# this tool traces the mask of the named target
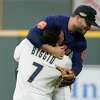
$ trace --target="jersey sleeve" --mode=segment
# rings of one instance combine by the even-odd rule
[[[55,27],[59,27],[60,23],[59,22],[59,17],[55,16],[48,16],[48,18],[47,16],[45,20],[41,21],[34,27],[30,30],[28,36],[27,34],[27,38],[31,41],[30,42],[37,47],[41,47],[45,42],[42,37],[42,39],[41,40],[41,36],[44,30],[48,27],[48,28]]]
[[[74,72],[76,76],[81,72],[83,65],[82,66],[83,62],[84,58],[83,59],[84,53],[84,52],[86,49],[87,48],[86,41],[82,41],[79,43],[78,44],[74,50],[73,49],[72,62],[72,69]]]
[[[18,62],[19,62],[21,54],[22,54],[23,50],[23,47],[24,49],[25,45],[23,45],[23,40],[21,43],[17,45],[14,51],[14,55],[13,56],[15,61]]]
[[[18,62],[19,62],[20,54],[21,51],[19,47],[20,46],[16,46],[14,53],[14,57],[13,55],[15,61]]]

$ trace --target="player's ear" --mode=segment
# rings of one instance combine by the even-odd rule
[[[48,24],[44,21],[40,21],[37,25],[37,28],[42,29],[44,29],[47,25]]]

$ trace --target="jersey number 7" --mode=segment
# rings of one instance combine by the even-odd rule
[[[33,66],[34,64],[37,68],[34,72],[30,77],[28,80],[28,82],[32,82],[42,69],[43,67],[43,66],[35,62],[33,62]]]

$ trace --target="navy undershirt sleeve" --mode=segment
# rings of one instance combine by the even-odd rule
[[[81,52],[75,51],[73,52],[72,61],[72,69],[74,72],[76,76],[81,72],[83,66],[82,65]]]
[[[80,73],[83,67],[82,63],[83,64],[82,52],[85,50],[86,50],[87,46],[86,40],[82,41],[79,42],[79,44],[78,42],[76,47],[73,51],[72,60],[72,69],[74,72],[76,76]]]
[[[37,26],[34,27],[30,30],[28,35],[27,36],[27,37],[33,45],[34,45],[39,48],[40,47],[46,42],[42,40],[44,39],[43,38],[41,39],[42,34],[44,30],[48,27],[49,28],[53,27],[57,27],[58,24],[58,27],[60,23],[59,22],[59,18],[57,22],[57,20],[55,20],[59,17],[53,16],[49,16],[44,20],[47,24],[47,26],[43,29],[37,28]],[[56,33],[55,32],[55,34],[56,34]]]
[[[40,48],[43,43],[43,41],[41,41],[40,36],[41,38],[41,33],[44,31],[36,27],[35,27],[30,30],[28,35],[27,36],[27,37],[31,43],[35,46],[39,48],[39,46]]]

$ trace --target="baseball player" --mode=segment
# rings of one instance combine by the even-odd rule
[[[18,68],[18,72],[17,77],[16,86],[14,94],[13,100],[56,100],[56,98],[60,95],[57,95],[58,93],[62,95],[60,91],[58,90],[54,93],[57,93],[55,94],[53,93],[56,88],[58,88],[60,80],[59,81],[59,76],[61,75],[60,71],[57,70],[56,67],[61,66],[66,69],[71,69],[72,64],[70,58],[68,56],[64,56],[62,60],[56,58],[55,60],[54,59],[53,56],[46,52],[41,49],[34,47],[28,39],[24,39],[16,48],[14,54],[14,56],[15,60],[19,63]],[[65,92],[65,88],[61,89],[61,91]],[[56,94],[55,99],[54,96]],[[63,97],[62,100],[64,99],[65,100]],[[53,63],[53,59],[54,61],[54,62]],[[69,92],[70,94],[70,91]]]
[[[86,50],[87,46],[86,40],[84,36],[85,33],[89,30],[90,30],[92,24],[93,26],[100,27],[96,24],[95,19],[95,15],[98,13],[93,8],[89,6],[81,5],[74,11],[71,17],[63,16],[49,16],[44,20],[40,21],[37,25],[30,30],[28,35],[27,36],[21,43],[18,47],[16,47],[15,53],[14,57],[19,63],[17,79],[16,87],[14,95],[14,100],[36,100],[38,99],[51,100],[52,94],[52,93],[58,85],[58,87],[60,87],[65,86],[66,80],[72,80],[70,84],[68,85],[71,85],[74,81],[75,77],[81,72],[82,68],[82,64],[84,57],[84,51]],[[68,54],[72,53],[72,59],[71,57],[72,62],[72,66],[71,70],[64,68],[56,67],[56,59],[58,58],[64,60],[64,55],[70,55]],[[69,76],[65,73],[69,73],[70,75]],[[61,84],[60,85],[57,83],[61,82]],[[25,49],[20,49],[21,47]],[[22,52],[17,52],[17,51],[21,51]],[[64,62],[60,64],[62,64],[65,62],[63,61]],[[63,80],[63,81],[60,80],[64,79]]]
[[[30,30],[28,35],[27,38],[33,45],[39,48],[41,48],[46,51],[58,58],[61,59],[62,59],[66,51],[66,54],[69,54],[71,52],[73,53],[72,58],[72,70],[76,76],[80,73],[82,69],[83,56],[85,49],[86,51],[87,46],[87,42],[84,36],[87,31],[90,30],[92,24],[93,25],[97,27],[100,27],[100,26],[97,25],[95,21],[96,20],[95,15],[97,14],[96,10],[89,6],[82,5],[77,8],[76,9],[73,13],[71,17],[63,16],[49,16],[45,18],[47,19],[42,20],[37,24]],[[57,42],[59,42],[59,44],[63,44],[65,45],[59,46],[52,46]],[[54,31],[56,32],[51,32]]]

